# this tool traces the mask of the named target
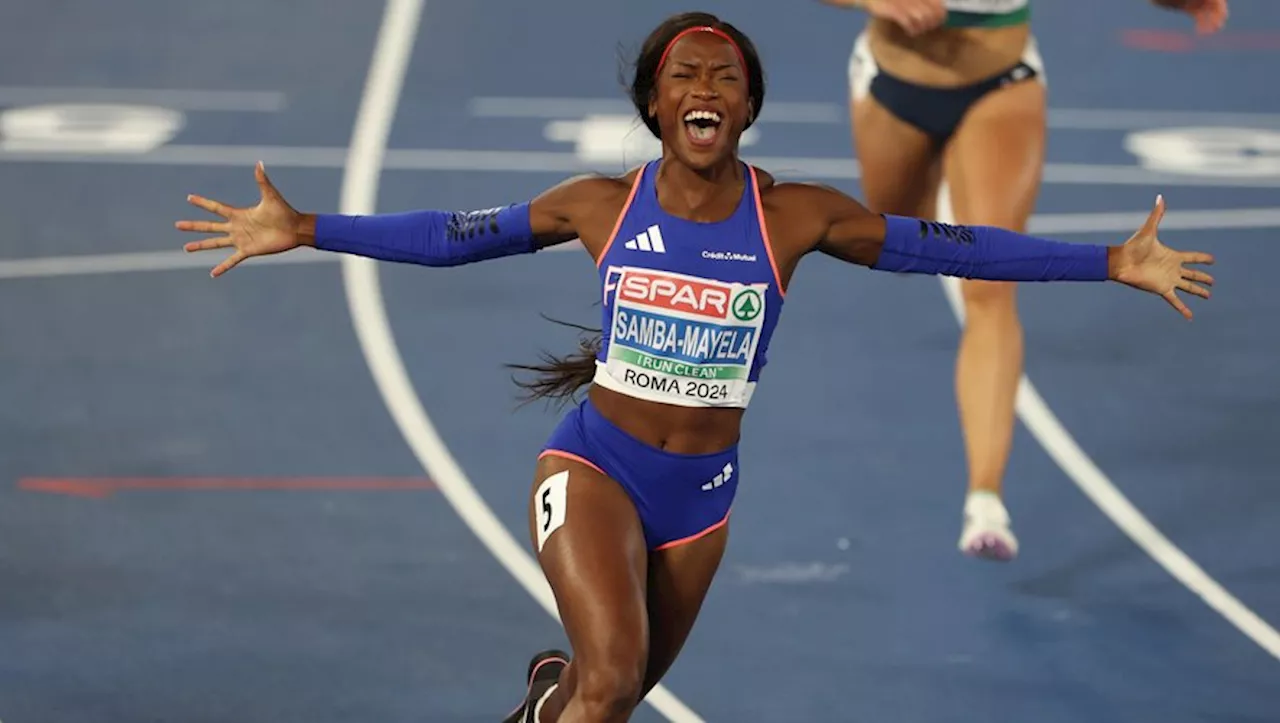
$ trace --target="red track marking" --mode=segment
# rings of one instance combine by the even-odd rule
[[[1239,51],[1280,51],[1280,31],[1268,30],[1231,32],[1226,31],[1204,36],[1191,32],[1150,29],[1129,29],[1122,32],[1122,43],[1127,47],[1140,50],[1163,52],[1190,52],[1200,50]]]
[[[437,488],[431,481],[424,478],[233,478],[226,477],[193,478],[22,478],[17,485],[27,491],[95,498],[105,498],[118,491],[133,490],[220,490],[253,491],[275,490],[296,491],[335,490],[369,491],[431,490]]]

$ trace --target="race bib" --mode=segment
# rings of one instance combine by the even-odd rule
[[[613,303],[609,348],[604,370],[615,386],[619,383],[633,396],[687,406],[746,406],[753,386],[748,380],[764,322],[767,284],[727,283],[666,272],[625,267],[609,269],[608,278],[612,283]]]

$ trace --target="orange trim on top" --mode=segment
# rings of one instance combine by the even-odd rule
[[[763,205],[761,201],[760,190],[757,174],[753,166],[748,165],[752,180],[753,193],[758,221],[763,241],[775,278],[780,297],[785,298],[786,290],[781,278],[765,220]]]
[[[597,269],[601,265],[613,243],[623,223],[641,184],[648,162],[647,162],[640,167],[621,213],[618,216],[613,229],[596,262]]]

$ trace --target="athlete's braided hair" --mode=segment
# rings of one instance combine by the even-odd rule
[[[541,364],[507,364],[508,368],[534,372],[536,376],[529,381],[513,378],[515,384],[523,389],[522,402],[527,403],[540,399],[554,400],[559,408],[573,400],[578,390],[592,383],[596,368],[596,357],[602,345],[602,330],[550,319],[555,323],[581,330],[577,351],[559,358],[546,352],[541,352]]]
[[[642,121],[655,137],[662,138],[657,118],[648,114],[648,106],[656,87],[658,66],[667,47],[678,34],[691,27],[709,26],[728,34],[739,47],[747,67],[748,97],[752,101],[754,112],[746,127],[758,116],[764,100],[765,84],[762,65],[755,47],[748,37],[732,25],[711,14],[702,12],[689,12],[671,16],[658,25],[646,38],[632,66],[632,77],[629,83],[624,81],[628,94]],[[544,352],[539,364],[508,364],[508,368],[535,372],[532,380],[513,380],[524,392],[522,398],[525,403],[540,399],[555,400],[560,407],[573,400],[578,390],[592,383],[596,367],[596,357],[602,345],[601,330],[560,322],[556,322],[583,331],[576,351],[561,358]]]

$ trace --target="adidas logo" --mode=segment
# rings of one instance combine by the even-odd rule
[[[708,491],[721,486],[732,478],[733,468],[732,463],[727,463],[724,467],[722,473],[715,476],[713,480],[701,486],[701,490]]]
[[[659,227],[656,225],[652,225],[645,231],[640,233],[634,238],[625,242],[624,247],[631,250],[650,251],[657,253],[665,253],[665,247]]]

